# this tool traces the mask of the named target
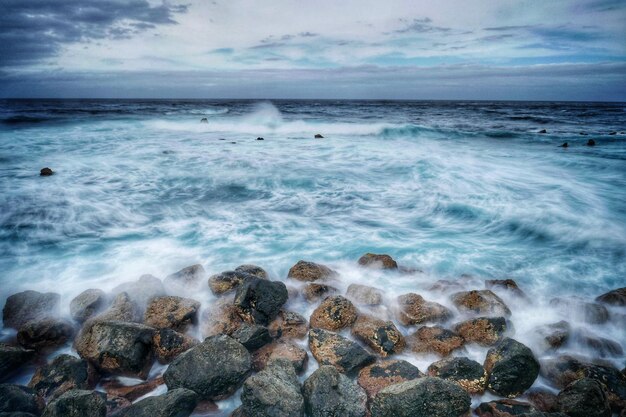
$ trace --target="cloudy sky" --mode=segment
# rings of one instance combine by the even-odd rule
[[[375,0],[318,0],[314,1],[292,0],[253,1],[247,0],[0,0],[0,97],[311,98],[602,100],[626,101],[626,0]]]

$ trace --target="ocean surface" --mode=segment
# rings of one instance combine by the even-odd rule
[[[423,293],[438,279],[456,280],[465,273],[481,284],[484,279],[513,278],[534,302],[512,307],[517,339],[533,345],[528,329],[537,324],[559,320],[565,313],[551,310],[548,303],[552,297],[575,295],[590,299],[610,289],[626,286],[626,103],[597,103],[394,101],[38,100],[30,101],[0,101],[0,304],[11,294],[24,289],[61,292],[65,306],[78,292],[91,287],[106,289],[148,273],[161,278],[188,265],[200,263],[212,274],[250,262],[264,267],[274,279],[285,280],[289,267],[300,259],[326,263],[341,273],[343,283],[358,282],[385,289],[389,297],[411,291]],[[365,252],[388,253],[404,266],[420,269],[422,273],[402,275],[368,271],[356,267],[356,260]],[[609,323],[592,329],[626,346],[626,330]],[[40,178],[39,169],[50,166],[56,175]],[[435,293],[425,297],[450,304]],[[624,356],[610,359],[624,367]],[[213,299],[202,293],[203,307]],[[595,147],[585,146],[589,139],[595,140]]]

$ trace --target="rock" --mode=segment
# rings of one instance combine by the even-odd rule
[[[367,416],[367,396],[365,391],[358,385],[342,374],[334,366],[321,366],[304,382],[303,391],[305,403],[305,409],[308,416],[315,417],[337,416],[356,417],[363,417]]]
[[[528,400],[538,411],[543,412],[558,412],[557,396],[550,391],[540,388],[532,388],[526,392],[525,396]]]
[[[251,264],[244,264],[235,268],[235,272],[240,273],[244,273],[252,275],[262,279],[269,279],[268,273],[262,268],[258,266]]]
[[[27,350],[20,347],[11,346],[0,342],[0,382],[4,381],[10,377],[15,373],[23,366],[29,362],[34,358],[35,354],[34,350]]]
[[[305,286],[302,292],[303,296],[306,300],[310,302],[314,302],[318,300],[327,296],[336,294],[338,292],[337,288],[325,284],[311,283]]]
[[[105,417],[106,413],[106,396],[102,392],[83,390],[72,390],[65,393],[55,400],[49,403],[45,409],[42,417]]]
[[[288,339],[293,338],[297,339],[304,338],[308,333],[309,328],[307,320],[299,314],[294,312],[282,310],[276,318],[270,323],[269,328],[270,337]]]
[[[186,287],[197,287],[200,283],[205,277],[206,273],[203,267],[199,264],[195,264],[184,268],[177,272],[169,275],[165,278],[163,282],[165,286]]]
[[[592,147],[596,145],[596,144],[595,140],[591,139],[589,139],[586,145]]]
[[[508,328],[506,319],[503,317],[479,317],[473,319],[467,320],[459,323],[454,326],[454,330],[462,336],[466,342],[472,342],[484,346],[490,346],[495,344],[503,338]]]
[[[557,403],[560,410],[571,417],[611,417],[612,414],[607,393],[604,385],[596,380],[589,378],[583,378],[569,384],[565,389],[558,394],[557,399]]]
[[[601,302],[607,304],[618,306],[626,306],[626,287],[622,287],[624,288],[619,288],[608,292],[599,296],[595,299],[597,302]]]
[[[240,271],[225,271],[221,273],[213,275],[209,277],[208,284],[210,289],[214,295],[220,295],[225,294],[239,287],[244,281],[247,278],[256,276],[246,272]],[[266,279],[266,277],[258,277],[256,278]]]
[[[34,390],[23,386],[12,384],[0,384],[0,413],[15,413],[20,412],[25,413],[29,413],[39,416],[46,405],[42,397],[37,394]]]
[[[202,333],[204,337],[220,334],[230,335],[240,327],[243,322],[240,316],[239,316],[237,307],[225,300],[220,300],[208,309],[205,313],[203,319]]]
[[[87,327],[94,321],[115,321],[138,322],[141,318],[140,309],[137,303],[131,299],[128,293],[122,292],[116,296],[108,309],[92,318],[87,321],[84,326]]]
[[[315,134],[314,137],[316,139],[320,139],[325,137],[320,134]]]
[[[375,357],[371,355],[357,343],[349,340],[338,334],[322,329],[314,328],[309,331],[309,347],[313,356],[320,365],[331,365],[336,367],[339,371],[350,375],[355,374],[363,367],[375,362]]]
[[[459,292],[452,295],[451,299],[454,304],[461,313],[467,313],[485,316],[503,316],[507,317],[511,315],[511,312],[504,302],[495,294],[490,290],[472,290],[474,291]]]
[[[358,261],[359,265],[377,269],[398,269],[398,266],[396,262],[391,256],[385,254],[381,254],[365,253]]]
[[[132,402],[145,395],[153,391],[164,383],[163,378],[160,376],[152,380],[133,385],[125,385],[116,380],[112,380],[106,381],[101,384],[109,396],[122,397]]]
[[[538,132],[538,133],[542,134],[546,134],[547,132],[547,130],[545,129],[543,129]]]
[[[113,417],[187,417],[191,415],[198,403],[198,396],[195,392],[182,388],[171,390],[162,395],[148,397],[125,408],[114,414]]]
[[[273,341],[267,328],[260,325],[244,323],[239,329],[232,333],[232,337],[250,351],[254,351]]]
[[[170,363],[172,361],[181,354],[200,343],[200,342],[193,338],[184,334],[179,333],[171,329],[161,329],[156,331],[153,337],[153,351],[159,363],[164,364]]]
[[[19,328],[17,335],[17,340],[20,345],[28,349],[41,350],[55,348],[63,345],[74,336],[74,329],[73,324],[65,320],[54,318],[43,318],[29,321]]]
[[[0,412],[0,417],[37,417],[37,416],[31,413],[21,412]]]
[[[277,316],[281,308],[288,298],[288,294],[287,289],[284,283],[277,281],[271,281],[254,277],[248,279],[238,287],[234,300],[234,304],[238,309],[239,314],[246,322],[266,325]]]
[[[484,366],[488,376],[487,388],[499,395],[509,397],[513,397],[518,396],[528,389],[535,381],[539,373],[539,364],[530,349],[521,343],[511,338],[505,338],[488,351]]]
[[[144,317],[144,323],[149,326],[159,329],[168,328],[179,331],[184,331],[189,325],[198,323],[198,311],[200,307],[200,303],[192,299],[173,296],[154,297],[148,305]]]
[[[337,273],[326,266],[306,261],[299,260],[295,265],[291,267],[288,273],[288,278],[294,279],[300,281],[305,282],[324,281],[336,277]]]
[[[56,293],[42,293],[35,291],[29,290],[11,295],[7,299],[3,311],[3,321],[4,327],[18,329],[31,320],[47,317],[54,317],[58,315],[60,298],[60,295]]]
[[[569,142],[565,142],[561,145],[559,145],[559,147],[566,148],[569,146],[568,143]]]
[[[96,289],[89,289],[84,291],[72,300],[70,304],[70,313],[72,318],[80,323],[82,323],[104,309],[107,303],[107,297],[103,290]]]
[[[358,384],[365,389],[368,398],[372,399],[379,391],[388,386],[416,379],[424,376],[417,367],[404,360],[389,360],[378,362],[361,369],[358,375]]]
[[[257,137],[256,140],[258,141],[262,141],[265,139],[262,137]],[[234,141],[233,143],[235,143]]]
[[[48,167],[47,167],[40,169],[40,176],[50,176],[54,174],[53,170]]]
[[[304,401],[301,391],[301,387],[293,367],[289,361],[284,359],[275,359],[266,368],[255,375],[250,377],[244,382],[241,397],[243,414],[247,416],[264,417],[291,417],[304,416]]]
[[[608,321],[609,317],[609,313],[604,305],[597,303],[589,302],[577,297],[565,298],[557,297],[550,300],[550,305],[554,307],[569,318],[573,320],[580,320],[592,324],[602,324]]]
[[[364,315],[360,315],[355,322],[351,330],[353,336],[371,348],[376,353],[384,357],[391,354],[402,352],[407,345],[403,336],[393,323],[394,322],[376,319],[372,317]]]
[[[545,350],[554,350],[559,348],[569,341],[571,331],[571,327],[567,321],[560,321],[558,322],[539,326],[534,329],[535,334],[541,339]]]
[[[452,358],[448,358],[435,362],[428,367],[428,374],[433,377],[437,377],[454,382],[470,394],[482,394],[486,386],[486,376],[484,368],[480,363],[464,357],[456,357]]]
[[[95,322],[89,326],[85,326],[75,340],[75,347],[79,355],[100,370],[110,374],[135,377],[145,379],[153,363],[152,340],[156,329],[141,324],[115,321]]]
[[[201,118],[201,123],[208,123],[208,119],[206,118]]]
[[[241,384],[251,370],[251,360],[250,355],[244,346],[230,337],[223,335],[207,337],[203,342],[180,355],[170,364],[164,375],[164,379],[169,389],[182,388],[187,388],[197,393],[201,399],[217,399],[224,398],[233,393]]]
[[[303,372],[308,361],[308,355],[306,351],[295,344],[283,341],[279,341],[263,346],[252,354],[252,367],[256,372],[264,369],[270,361],[281,358],[289,360],[297,373],[299,374]]]
[[[371,410],[371,417],[461,417],[469,414],[471,401],[470,396],[457,385],[451,382],[431,377],[425,377],[389,386],[380,391],[373,400]]]
[[[521,298],[527,298],[525,293],[521,290],[516,282],[512,279],[504,279],[502,280],[496,279],[492,280],[485,280],[485,288],[492,290],[500,290],[511,294]]]
[[[356,284],[352,284],[348,287],[346,295],[353,300],[358,304],[374,306],[379,305],[383,303],[383,295],[382,291],[376,288],[364,285]]]
[[[533,405],[527,403],[509,399],[505,399],[501,400],[498,400],[482,403],[474,410],[478,417],[510,417],[523,415],[537,411],[531,406]]]
[[[166,295],[166,292],[162,282],[160,279],[148,274],[146,275],[142,275],[137,281],[127,282],[119,285],[112,290],[112,294],[117,295],[123,292],[126,292],[128,296],[140,309],[144,309],[152,298]]]
[[[342,296],[329,296],[312,312],[309,322],[312,328],[320,328],[328,330],[338,330],[346,327],[350,327],[355,321],[358,313],[356,308],[349,300]]]
[[[447,356],[453,351],[464,346],[464,339],[459,335],[453,331],[444,328],[440,326],[423,326],[411,335],[407,336],[407,343],[412,351],[418,353],[435,353],[443,357]]]
[[[406,326],[431,322],[443,322],[449,319],[452,315],[451,311],[442,305],[434,302],[427,301],[420,295],[413,293],[409,293],[397,297],[398,305],[398,309],[396,313],[396,317],[402,324]]]
[[[55,358],[51,363],[44,365],[38,368],[28,384],[29,387],[33,389],[40,395],[47,400],[56,398],[66,392],[75,389],[89,389],[94,387],[98,378],[97,373],[89,365],[86,361],[67,354],[61,354]]]
[[[437,280],[429,289],[429,291],[436,291],[444,293],[448,293],[452,291],[459,291],[464,289],[464,285],[459,282],[455,281],[445,280]]]
[[[583,329],[581,329],[575,333],[573,338],[574,342],[587,348],[593,350],[594,356],[602,358],[607,357],[619,357],[623,356],[624,352],[620,344],[613,340],[598,336],[591,332]]]

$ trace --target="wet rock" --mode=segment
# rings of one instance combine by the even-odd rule
[[[53,170],[48,167],[45,167],[40,170],[40,176],[50,176],[54,174]]]
[[[432,322],[443,322],[451,318],[452,314],[450,310],[438,303],[426,301],[422,296],[414,293],[408,293],[397,298],[398,304],[398,309],[396,315],[397,319],[405,326]]]
[[[244,323],[239,329],[232,333],[232,337],[250,351],[254,351],[271,342],[272,339],[267,328],[260,325]]]
[[[540,130],[538,133],[541,134],[546,134],[547,132],[547,130],[545,129]]]
[[[34,390],[23,386],[12,384],[0,384],[0,413],[16,413],[20,412],[25,413],[29,413],[39,416],[46,405],[42,397],[37,394]]]
[[[568,148],[569,144],[568,146],[568,142],[564,142],[563,144],[559,145],[559,147],[566,148]]]
[[[242,273],[250,274],[262,279],[269,279],[268,273],[262,268],[258,266],[251,264],[244,264],[235,268],[235,272]]]
[[[247,416],[270,417],[289,417],[304,416],[304,401],[301,391],[301,387],[293,367],[289,361],[284,359],[275,359],[266,368],[255,375],[250,377],[244,382],[241,397],[243,414]]]
[[[244,321],[257,324],[266,325],[277,316],[281,308],[288,298],[288,293],[284,283],[277,281],[271,281],[254,277],[247,280],[238,287],[234,301],[235,306],[237,307],[240,315]]]
[[[203,319],[202,333],[204,337],[220,334],[230,335],[240,327],[243,322],[239,315],[237,307],[225,300],[221,300],[206,310]]]
[[[577,297],[565,298],[556,297],[550,301],[550,305],[558,309],[563,314],[576,320],[581,320],[591,324],[602,324],[608,321],[609,317],[609,313],[605,306],[601,304],[592,302],[588,302]]]
[[[320,134],[315,134],[314,137],[316,139],[320,139],[325,137]]]
[[[324,265],[314,263],[300,260],[295,265],[291,267],[288,273],[288,278],[294,279],[300,281],[305,282],[324,281],[336,277],[337,273],[331,269]]]
[[[132,376],[145,379],[153,363],[152,340],[156,329],[141,324],[115,321],[109,321],[103,322],[97,321],[90,326],[85,326],[75,340],[75,347],[79,355],[88,361],[101,371],[115,375]]]
[[[290,361],[296,372],[299,374],[303,372],[308,361],[308,355],[306,351],[295,344],[283,341],[279,341],[263,346],[252,354],[252,367],[256,372],[264,369],[271,360],[283,358]]]
[[[366,392],[362,388],[340,372],[334,366],[321,366],[304,382],[303,391],[305,402],[305,409],[308,416],[315,417],[338,416],[355,417],[365,417],[367,414],[367,397]]]
[[[359,372],[358,379],[358,384],[365,389],[367,396],[371,399],[381,390],[386,387],[391,385],[416,379],[424,376],[417,367],[404,360],[388,360],[375,363],[364,368]]]
[[[601,302],[607,304],[618,306],[626,306],[626,287],[613,290],[601,295],[596,298],[596,301]]]
[[[35,354],[34,350],[27,350],[20,347],[11,346],[0,342],[0,382],[5,381],[20,369],[34,358]]]
[[[586,145],[592,147],[596,145],[596,144],[595,140],[591,139],[589,139]]]
[[[358,261],[359,265],[377,269],[398,269],[398,266],[396,262],[391,256],[385,254],[381,254],[365,253]]]
[[[480,363],[464,357],[455,357],[453,358],[448,358],[435,362],[429,366],[428,373],[430,376],[437,377],[454,382],[470,394],[482,394],[486,386],[486,376],[484,368]]]
[[[372,317],[364,315],[360,315],[355,322],[351,330],[353,336],[371,348],[376,353],[384,357],[391,354],[402,352],[407,345],[403,336],[392,322],[376,319]]]
[[[469,343],[476,343],[483,346],[490,346],[495,344],[503,338],[508,328],[506,319],[503,317],[480,317],[473,319],[467,320],[459,323],[454,326],[454,330],[458,333]]]
[[[162,395],[148,397],[132,405],[121,410],[113,415],[113,417],[187,417],[191,415],[198,403],[198,395],[192,391],[184,388],[180,388],[171,390]]]
[[[199,286],[200,282],[205,279],[206,273],[202,265],[196,264],[184,268],[177,272],[169,275],[164,279],[163,283],[165,286],[186,287],[195,287]]]
[[[340,335],[323,329],[314,328],[309,331],[309,347],[313,356],[320,365],[331,365],[336,367],[339,371],[350,375],[355,374],[363,367],[375,362],[375,357],[363,349],[358,343],[351,341]]]
[[[598,336],[591,332],[581,329],[575,333],[573,338],[574,342],[585,347],[585,348],[593,350],[594,356],[602,358],[607,357],[618,357],[623,356],[624,352],[620,344],[613,340]]]
[[[200,307],[200,303],[192,299],[173,296],[154,297],[148,305],[144,317],[144,323],[149,326],[159,329],[168,328],[179,331],[184,331],[189,325],[197,323],[198,319],[198,311]]]
[[[521,343],[511,338],[505,338],[488,351],[484,366],[488,376],[487,388],[501,396],[512,397],[518,396],[528,389],[535,381],[539,373],[539,364],[530,349]]]
[[[75,389],[88,389],[94,387],[98,377],[96,372],[89,365],[86,361],[67,354],[62,354],[57,357],[50,363],[42,366],[38,368],[28,384],[29,387],[33,389],[45,399],[53,399],[68,391]]]
[[[210,336],[201,343],[180,355],[172,362],[164,374],[164,379],[169,389],[182,388],[187,388],[197,393],[201,399],[220,399],[232,394],[241,384],[251,370],[251,360],[250,355],[244,346],[230,337],[224,335]]]
[[[463,417],[469,413],[471,400],[468,394],[455,384],[438,378],[426,377],[389,386],[380,391],[373,400],[371,410],[371,417]]]
[[[527,403],[509,399],[504,399],[502,400],[498,400],[482,403],[474,410],[477,416],[482,417],[508,417],[519,416],[534,412],[536,411],[532,405]]]
[[[208,284],[210,289],[214,295],[220,295],[225,294],[236,289],[248,278],[256,276],[246,272],[240,271],[225,271],[218,274],[213,275],[209,277]],[[266,279],[266,277],[256,277],[262,279]]]
[[[516,282],[512,279],[504,279],[502,280],[497,279],[493,280],[485,280],[485,287],[488,289],[497,291],[500,290],[511,294],[521,298],[527,298],[525,293],[521,290]]]
[[[511,315],[511,312],[502,299],[501,299],[490,290],[472,290],[474,291],[459,292],[452,295],[451,299],[454,304],[461,313],[466,313],[492,317],[495,316],[503,316],[507,317]]]
[[[31,320],[47,317],[54,317],[58,315],[60,298],[60,295],[56,293],[42,293],[35,291],[29,290],[11,295],[7,299],[3,311],[3,321],[4,327],[18,329]]]
[[[429,291],[435,291],[444,293],[448,293],[454,291],[459,291],[464,289],[464,285],[460,282],[447,280],[437,280],[429,289]]]
[[[610,408],[608,396],[604,385],[596,380],[589,378],[582,378],[570,384],[557,395],[557,403],[560,410],[571,417],[611,417],[612,413]]]
[[[144,309],[152,298],[166,295],[166,292],[162,282],[159,278],[147,274],[141,276],[137,281],[127,282],[119,285],[112,290],[112,295],[118,295],[123,292],[127,293],[128,297],[141,309]]]
[[[70,304],[70,313],[72,318],[80,323],[81,323],[92,317],[103,310],[106,306],[107,300],[106,294],[102,290],[96,289],[89,289],[84,291],[72,300]]]
[[[124,292],[120,292],[114,299],[108,309],[85,322],[85,328],[95,321],[116,321],[137,322],[141,320],[140,309],[137,303],[131,299],[128,293]]]
[[[312,328],[320,328],[328,330],[338,330],[346,327],[350,327],[355,321],[358,313],[356,308],[349,300],[342,296],[329,296],[312,312],[310,319],[310,324]]]
[[[308,333],[309,328],[307,320],[299,314],[294,312],[282,310],[276,318],[270,324],[268,328],[270,335],[274,338],[278,338],[289,339],[293,338],[297,339],[304,338]]]
[[[539,326],[533,331],[541,338],[545,350],[555,350],[566,344],[570,337],[571,331],[571,327],[567,321],[560,321],[555,323]]]
[[[132,402],[145,395],[153,391],[164,383],[163,378],[160,376],[155,379],[134,385],[125,385],[116,380],[111,380],[103,382],[102,385],[108,395],[125,398]]]
[[[28,349],[41,350],[56,348],[63,345],[74,336],[74,329],[73,324],[65,320],[54,318],[33,319],[22,326],[17,333],[17,340],[20,345]]]
[[[443,357],[447,356],[453,351],[460,348],[464,345],[464,339],[458,334],[451,330],[438,326],[423,326],[411,335],[407,336],[407,341],[408,345],[413,352],[420,353],[435,353]]]
[[[557,395],[545,389],[539,388],[532,388],[526,392],[525,396],[530,403],[539,411],[544,412],[558,412]]]
[[[199,122],[204,123],[208,123],[208,119],[206,118],[201,118],[201,121]]]
[[[153,351],[159,363],[164,364],[170,363],[172,361],[181,354],[200,343],[200,342],[193,338],[170,329],[161,329],[156,331],[153,337]]]
[[[265,139],[262,137],[257,137],[256,140],[258,141],[262,141]],[[235,143],[234,141],[233,143]]]
[[[337,288],[325,284],[311,283],[306,285],[303,289],[302,294],[305,299],[310,302],[313,302],[325,297],[336,294],[338,292]]]
[[[102,392],[83,390],[72,390],[65,393],[55,400],[49,403],[45,409],[42,417],[105,417],[106,413],[106,396]]]
[[[376,288],[364,285],[356,284],[350,284],[345,295],[358,304],[374,306],[379,305],[383,303],[383,294],[381,290]]]

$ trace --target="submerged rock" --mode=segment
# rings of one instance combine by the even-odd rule
[[[204,278],[206,277],[206,272],[201,264],[195,264],[190,266],[186,267],[175,273],[169,275],[165,278],[163,282],[165,286],[171,285],[181,287],[197,287]]]
[[[503,317],[479,317],[473,319],[467,320],[459,323],[454,326],[454,330],[462,336],[466,342],[472,342],[484,346],[490,346],[495,344],[503,338],[507,330],[507,320]]]
[[[84,291],[72,300],[70,304],[70,313],[73,319],[81,323],[92,317],[103,310],[106,306],[107,302],[106,294],[102,290],[96,289],[89,289]]]
[[[54,174],[53,170],[48,167],[45,167],[40,170],[40,176],[50,176]]]
[[[4,413],[30,413],[37,416],[40,415],[45,406],[45,400],[32,389],[23,386],[12,384],[0,384],[0,415],[4,415]]]
[[[338,292],[337,288],[325,284],[311,283],[306,285],[303,289],[302,294],[305,299],[310,302],[313,302],[325,297],[336,294]]]
[[[336,277],[337,273],[331,269],[324,265],[301,260],[291,267],[288,273],[288,278],[294,279],[300,281],[305,282],[324,281]]]
[[[254,351],[271,342],[272,339],[267,328],[263,326],[254,324],[244,323],[240,328],[233,332],[231,336],[240,343],[247,349],[250,351]]]
[[[159,278],[147,274],[142,276],[136,281],[126,282],[119,285],[112,290],[112,294],[117,295],[126,292],[129,298],[141,310],[145,308],[152,298],[166,295],[166,292],[162,282]],[[141,318],[141,311],[139,315]]]
[[[0,342],[0,382],[4,381],[10,377],[15,373],[23,366],[29,362],[34,358],[35,354],[34,350],[27,350],[20,347],[11,346]]]
[[[279,314],[268,327],[270,335],[274,338],[281,338],[286,339],[295,338],[297,339],[304,338],[308,333],[309,328],[307,320],[299,314],[291,311],[282,310]]]
[[[486,280],[485,285],[487,289],[494,290],[498,291],[499,290],[506,292],[521,298],[527,298],[525,293],[521,290],[516,282],[512,279],[496,279],[492,280]]]
[[[499,395],[509,397],[519,396],[531,386],[538,376],[540,367],[538,362],[530,349],[521,343],[511,338],[505,338],[488,351],[484,366],[488,376],[487,388]]]
[[[255,371],[259,371],[265,368],[269,362],[275,359],[285,359],[290,361],[296,372],[299,374],[303,372],[308,361],[308,356],[307,351],[292,343],[283,341],[279,341],[263,346],[252,354],[252,367]]]
[[[596,144],[595,140],[591,139],[589,139],[586,145],[592,147],[596,145]]]
[[[367,414],[367,397],[366,392],[362,388],[340,372],[334,366],[321,366],[304,382],[303,391],[305,402],[305,409],[308,415],[312,417],[340,416],[351,417],[365,417]]]
[[[509,417],[526,415],[537,411],[532,405],[524,402],[508,399],[501,400],[498,400],[482,403],[474,410],[477,416],[482,417]]]
[[[619,288],[608,292],[597,297],[595,301],[601,302],[607,304],[618,306],[626,306],[626,287],[622,287],[624,288]]]
[[[404,360],[388,360],[386,361],[378,362],[361,369],[358,376],[358,384],[365,389],[367,395],[371,400],[379,391],[388,386],[416,379],[424,376],[417,367]]]
[[[122,397],[132,402],[145,395],[153,391],[161,385],[163,385],[163,377],[160,376],[152,380],[133,385],[125,385],[116,380],[105,381],[101,383],[102,387],[106,390],[107,394],[116,397]]]
[[[353,300],[358,304],[374,306],[379,305],[383,303],[383,294],[380,289],[364,285],[356,284],[351,284],[347,289],[346,296]]]
[[[525,397],[538,411],[543,412],[558,412],[557,399],[557,395],[544,388],[532,388],[526,392]]]
[[[173,296],[154,297],[149,303],[144,316],[144,323],[149,326],[159,329],[168,328],[179,331],[184,331],[189,325],[197,323],[198,315],[198,311],[200,307],[200,303],[192,299]]]
[[[355,321],[358,313],[356,308],[349,300],[342,296],[329,296],[312,312],[310,319],[310,324],[312,328],[320,328],[328,330],[338,330],[346,327],[350,327]]]
[[[247,322],[265,325],[269,324],[278,314],[281,308],[288,299],[288,293],[285,284],[279,281],[271,281],[254,277],[248,279],[238,287],[235,297],[234,303],[238,310],[241,317]]]
[[[315,328],[309,331],[309,347],[313,356],[320,365],[330,365],[334,366],[341,372],[348,374],[356,374],[361,368],[375,362],[375,357],[363,349],[360,345],[355,342],[351,341],[340,335],[323,329]]]
[[[398,269],[398,266],[395,260],[390,256],[386,254],[381,254],[365,253],[358,261],[359,265],[377,269]]]
[[[490,290],[472,290],[474,291],[459,292],[452,295],[451,299],[454,304],[461,313],[468,313],[485,316],[503,316],[507,317],[511,315],[511,312],[502,299],[495,294]]]
[[[407,341],[408,345],[413,352],[420,353],[435,353],[443,357],[447,356],[453,351],[460,348],[464,345],[464,339],[459,335],[453,331],[439,326],[423,326],[411,335],[407,336]]]
[[[568,142],[564,142],[561,146],[560,144],[559,147],[566,148],[568,148],[569,144],[568,146]]]
[[[608,397],[605,386],[596,380],[589,378],[582,378],[570,384],[558,394],[557,399],[558,409],[571,417],[610,417],[612,415]]]
[[[84,327],[87,327],[95,321],[114,321],[137,322],[141,319],[140,309],[137,303],[131,299],[128,293],[124,292],[120,292],[114,299],[108,309],[85,322]]]
[[[602,358],[607,357],[619,357],[623,356],[624,352],[620,344],[613,340],[598,336],[591,332],[583,329],[582,329],[574,333],[573,341],[578,344],[585,347],[585,348],[593,350],[594,356]]]
[[[397,298],[398,304],[398,309],[396,315],[397,319],[405,326],[432,322],[443,322],[449,319],[452,315],[451,311],[447,308],[440,304],[433,302],[426,301],[422,296],[414,293],[408,293]]]
[[[602,324],[608,321],[609,317],[609,313],[605,306],[601,304],[592,302],[588,302],[580,298],[576,297],[567,298],[557,297],[550,300],[550,305],[558,309],[564,315],[585,321],[586,323],[595,324]]]
[[[171,390],[162,395],[148,397],[121,410],[111,417],[187,417],[191,415],[195,408],[198,402],[198,395],[192,391],[184,388],[180,388]]]
[[[182,353],[201,343],[194,338],[167,328],[156,331],[153,337],[153,350],[159,363],[166,364],[171,362]]]
[[[391,354],[402,352],[407,345],[403,336],[393,323],[394,322],[376,319],[372,317],[364,315],[360,315],[355,322],[351,330],[353,336],[371,348],[376,353],[384,357]]]
[[[567,321],[560,321],[558,322],[539,326],[534,329],[535,334],[539,336],[546,350],[555,350],[566,344],[570,337],[571,331],[571,327]]]
[[[74,333],[74,329],[73,324],[63,319],[53,318],[33,319],[20,327],[17,333],[17,340],[20,345],[28,349],[41,350],[56,348],[63,345],[73,337]]]
[[[480,363],[464,357],[454,357],[445,359],[435,362],[428,367],[428,375],[441,378],[454,382],[470,394],[482,394],[486,386],[486,374],[484,368]]]
[[[97,381],[98,376],[86,361],[67,354],[58,355],[51,363],[39,367],[28,384],[29,387],[33,389],[44,398],[49,399],[53,399],[70,390],[77,389],[89,389],[93,387]]]
[[[325,137],[320,134],[315,134],[314,137],[316,139],[320,139]]]
[[[97,391],[79,390],[72,390],[65,393],[55,400],[49,403],[45,409],[42,417],[105,417],[106,413],[106,398],[105,394]]]
[[[23,292],[17,293],[12,295],[7,298],[3,311],[3,321],[4,327],[18,329],[31,320],[38,319],[45,317],[57,317],[59,310],[60,295],[56,293],[41,293],[36,291],[28,290]]]
[[[213,305],[205,312],[203,320],[202,333],[204,337],[214,336],[220,334],[230,335],[240,327],[244,323],[239,315],[237,307],[231,303],[225,300],[221,300]]]
[[[268,273],[262,268],[256,265],[250,264],[243,264],[235,268],[235,272],[240,273],[244,273],[252,275],[262,279],[269,279]]]

